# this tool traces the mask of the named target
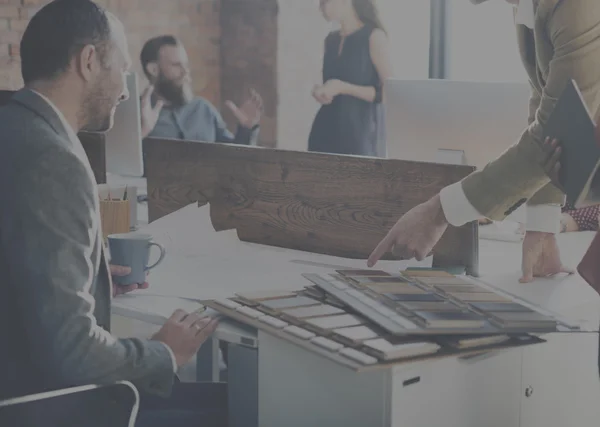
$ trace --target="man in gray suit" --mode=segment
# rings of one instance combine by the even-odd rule
[[[127,97],[125,79],[130,60],[123,26],[116,18],[89,0],[56,0],[43,7],[30,21],[21,41],[22,73],[26,88],[17,92],[9,104],[0,109],[0,131],[2,146],[0,161],[0,343],[0,399],[71,386],[125,380],[133,382],[142,393],[170,396],[177,367],[189,361],[216,327],[216,320],[177,311],[151,340],[118,339],[109,334],[112,284],[100,227],[97,186],[85,153],[76,135],[79,130],[106,131],[111,127],[114,110],[119,101]]]

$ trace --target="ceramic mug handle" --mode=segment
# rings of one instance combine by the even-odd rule
[[[146,266],[145,270],[148,271],[154,268],[160,264],[163,260],[166,254],[166,252],[165,248],[161,245],[157,243],[153,242],[149,242],[149,247],[155,246],[160,250],[160,254],[159,258],[155,263],[150,266]]]

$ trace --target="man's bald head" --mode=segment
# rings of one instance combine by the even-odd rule
[[[25,85],[34,90],[52,92],[54,97],[61,98],[64,107],[75,111],[78,129],[102,132],[110,129],[115,109],[119,102],[127,98],[126,76],[131,64],[124,27],[116,17],[90,0],[55,0],[45,6],[31,19],[21,42],[22,72]]]
[[[117,18],[110,18],[108,13],[102,8],[90,0],[54,0],[43,7],[34,15],[27,27],[21,40],[20,51],[22,66],[22,76],[26,85],[38,81],[53,80],[68,69],[73,58],[87,45],[93,45],[97,51],[99,58],[103,59],[110,46],[112,27],[117,27],[116,23],[110,23]]]

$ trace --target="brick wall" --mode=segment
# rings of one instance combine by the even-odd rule
[[[135,71],[140,72],[139,53],[145,40],[158,34],[171,33],[183,40],[189,54],[196,93],[204,96],[220,110],[232,130],[236,122],[223,104],[227,100],[242,102],[249,88],[255,88],[262,94],[265,104],[260,140],[262,145],[294,150],[306,150],[309,131],[315,114],[319,106],[310,95],[313,85],[320,82],[324,39],[331,27],[320,14],[317,0],[97,0],[120,18],[126,26]],[[393,58],[397,76],[405,78],[427,78],[428,39],[410,36],[416,31],[414,21],[428,23],[428,7],[415,8],[424,0],[403,0],[413,2],[412,14],[402,14],[397,0],[379,0],[382,16],[389,30],[394,53]],[[20,38],[30,18],[47,0],[0,0],[0,89],[15,89],[21,87],[18,50]]]
[[[220,16],[221,36],[221,98],[223,102],[222,114],[232,131],[235,125],[235,118],[224,105],[224,101],[231,100],[239,105],[248,95],[249,89],[253,88],[262,95],[265,109],[261,123],[260,145],[274,147],[277,143],[278,97],[277,49],[278,41],[278,0],[220,0],[221,10]],[[304,2],[307,0],[284,0],[284,2]]]
[[[98,3],[106,7],[123,21],[127,31],[130,49],[134,64],[134,70],[140,73],[139,54],[144,42],[149,38],[160,34],[169,33],[180,38],[188,49],[196,93],[204,96],[219,107],[220,103],[220,47],[219,2],[212,0],[98,0]],[[0,0],[0,89],[17,89],[22,86],[18,48],[21,37],[29,19],[48,0]],[[146,79],[141,79],[143,86]]]
[[[221,101],[230,99],[236,102],[242,101],[249,88],[254,88],[261,93],[265,104],[265,112],[261,125],[261,145],[293,150],[306,150],[309,131],[315,114],[319,106],[311,95],[313,85],[321,81],[321,74],[324,39],[330,28],[321,15],[316,1],[298,0],[219,0],[221,5]],[[223,114],[230,127],[234,126],[234,120],[226,109],[222,109]]]
[[[159,34],[170,33],[180,38],[186,46],[191,64],[195,91],[209,100],[221,111],[230,128],[234,129],[235,121],[224,105],[225,100],[241,103],[250,88],[255,88],[264,97],[265,111],[261,125],[261,145],[297,150],[306,150],[308,133],[318,105],[311,97],[312,86],[320,81],[323,40],[329,28],[319,12],[316,1],[294,0],[97,0],[122,20],[126,28],[135,71],[142,76],[138,53],[147,39]],[[47,0],[0,0],[0,89],[17,89],[22,86],[18,48],[20,39],[29,19]],[[142,85],[147,84],[142,77]]]

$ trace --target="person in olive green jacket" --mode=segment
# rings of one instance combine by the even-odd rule
[[[500,222],[523,204],[527,204],[526,236],[523,242],[522,282],[528,282],[537,277],[574,272],[562,264],[555,236],[560,230],[561,205],[565,202],[563,193],[551,183],[544,167],[551,144],[544,144],[543,129],[563,89],[572,78],[576,81],[590,110],[597,117],[600,101],[600,0],[507,0],[514,8],[520,54],[531,85],[529,124],[518,141],[502,155],[484,168],[473,173],[460,182],[445,188],[430,200],[416,207],[401,217],[369,257],[368,265],[372,266],[389,250],[406,259],[422,259],[427,256],[443,234],[448,225],[459,226],[483,217]],[[471,0],[473,4],[487,0]]]

